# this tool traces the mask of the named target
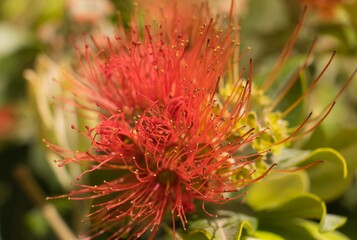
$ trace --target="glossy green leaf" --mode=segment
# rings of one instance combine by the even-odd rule
[[[281,150],[280,154],[272,157],[272,161],[277,164],[277,168],[282,169],[294,168],[295,167],[304,161],[311,153],[311,151],[309,150],[291,149],[287,148]]]
[[[345,158],[340,153],[333,149],[329,148],[319,148],[312,152],[308,150],[290,149],[285,149],[277,156],[273,156],[273,161],[278,164],[278,168],[285,169],[292,168],[298,166],[303,167],[318,161],[324,161],[324,163],[313,166],[306,169],[309,175],[311,186],[311,192],[318,195],[323,199],[329,201],[339,196],[347,187],[346,178],[348,173],[347,170],[347,164]],[[352,159],[348,167],[356,166]],[[350,158],[352,158],[353,154],[349,154]],[[357,153],[356,148],[353,152]]]
[[[308,231],[313,238],[313,239],[326,240],[348,240],[349,238],[343,234],[337,231],[322,232],[320,229],[319,224],[314,222],[305,220],[299,220],[301,219],[297,220],[296,221],[297,225],[301,226],[302,227]]]
[[[284,219],[288,220],[297,219],[313,219],[320,220],[319,231],[324,232],[332,232],[346,223],[347,218],[337,215],[327,214],[326,206],[323,200],[322,200],[317,196],[313,194],[309,193],[304,193],[299,196],[283,204],[278,206],[274,209],[267,210],[263,211],[257,213],[259,217],[260,223],[268,221],[280,221]]]
[[[246,199],[246,203],[252,208],[256,211],[259,211],[269,209],[273,209],[278,206],[286,202],[299,196],[308,190],[309,183],[308,182],[307,176],[302,170],[297,172],[287,173],[283,173],[279,172],[268,175],[265,179],[253,185],[249,188],[248,193]]]
[[[200,235],[202,240],[204,237],[211,240],[220,240],[224,239],[235,240],[241,239],[244,230],[250,235],[254,233],[257,224],[256,219],[243,214],[240,214],[228,211],[221,211],[217,213],[220,217],[212,219],[199,219],[195,221],[190,222],[188,233],[188,239],[196,238]]]
[[[256,232],[253,237],[246,237],[245,240],[255,240],[259,239],[260,240],[264,239],[275,240],[286,240],[283,237],[278,235],[278,234],[267,231],[256,231]]]
[[[315,149],[327,146],[331,146],[331,145],[326,143],[327,139],[326,132],[324,128],[320,125],[319,126],[315,128],[311,135],[308,139],[301,147],[301,149]]]
[[[321,219],[325,215],[326,211],[326,207],[324,202],[320,198],[315,195],[308,193],[304,193],[285,203],[280,205],[274,209],[265,211],[259,213],[260,216],[265,219],[285,219],[302,218]]]
[[[310,179],[311,185],[310,191],[320,197],[326,201],[332,200],[338,196],[343,192],[345,188],[341,185],[341,181],[345,181],[347,174],[347,166],[345,158],[341,154],[335,150],[330,148],[321,148],[312,152],[299,166],[306,166],[312,163],[323,160],[325,163],[310,167],[306,169],[308,173]]]
[[[349,239],[344,235],[338,231],[328,232],[321,232],[319,229],[319,225],[318,223],[303,219],[296,218],[294,219],[282,219],[278,221],[273,221],[262,223],[262,228],[266,231],[270,232],[281,237],[281,239],[298,240],[317,240],[315,239],[322,240],[344,240]],[[270,238],[260,238],[263,239],[270,239]]]
[[[333,136],[328,143],[328,145],[337,150],[345,157],[349,171],[349,177],[352,177],[354,173],[354,169],[357,169],[357,137],[356,139],[357,133],[357,128],[351,128],[349,129],[343,129]],[[347,188],[347,183],[346,186]]]
[[[352,128],[350,129],[340,129],[331,139],[328,144],[332,147],[336,149],[340,149],[348,146],[352,144],[356,144],[357,142],[357,137],[356,139],[357,132],[357,128]]]

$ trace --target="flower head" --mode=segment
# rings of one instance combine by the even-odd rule
[[[215,215],[206,211],[205,203],[223,204],[244,195],[246,186],[264,177],[276,164],[266,164],[256,170],[256,165],[270,149],[254,149],[251,144],[269,129],[260,126],[256,129],[246,124],[249,114],[252,92],[252,60],[248,74],[244,70],[240,71],[230,83],[230,90],[223,93],[217,90],[227,72],[232,71],[234,64],[238,61],[237,52],[238,33],[231,16],[226,19],[212,19],[204,6],[197,13],[193,12],[192,23],[181,23],[177,15],[171,16],[169,23],[180,26],[174,30],[165,27],[165,22],[145,26],[143,31],[134,24],[129,34],[117,35],[114,40],[108,40],[108,47],[93,54],[88,42],[82,59],[82,77],[73,82],[76,106],[82,108],[89,108],[99,113],[99,125],[87,128],[87,132],[80,132],[91,141],[91,148],[84,152],[71,152],[52,145],[48,145],[63,158],[57,162],[62,166],[69,163],[78,163],[88,167],[78,178],[95,171],[109,171],[115,174],[114,178],[107,177],[94,185],[74,184],[77,188],[61,197],[67,197],[73,200],[85,200],[94,199],[93,210],[86,217],[93,224],[88,236],[95,237],[106,232],[110,234],[109,239],[130,238],[137,238],[150,231],[149,236],[153,238],[164,218],[171,217],[175,233],[175,221],[179,220],[184,230],[187,224],[187,214],[196,210],[196,204],[201,204],[202,211],[211,216]],[[308,121],[309,117],[289,136],[284,136],[275,141],[275,145],[287,141],[303,128]]]
[[[250,98],[250,82],[241,79],[232,93],[232,98],[238,98],[238,102],[232,106],[231,96],[220,105],[216,102],[214,88],[204,81],[211,80],[201,75],[197,82],[182,80],[181,84],[182,92],[178,97],[176,93],[164,100],[149,100],[143,101],[147,106],[145,110],[139,111],[129,118],[128,113],[120,112],[107,117],[103,117],[98,126],[89,129],[86,134],[92,143],[92,148],[85,152],[78,153],[73,156],[67,154],[55,146],[51,147],[65,158],[59,161],[61,165],[73,162],[88,164],[89,168],[83,174],[104,169],[118,172],[118,178],[93,186],[75,184],[80,188],[65,195],[75,200],[92,199],[104,199],[92,206],[96,209],[87,216],[94,224],[93,230],[94,236],[110,229],[117,229],[112,236],[114,238],[126,236],[130,231],[136,234],[130,236],[140,236],[149,229],[155,233],[166,212],[171,213],[173,224],[177,215],[184,229],[187,221],[186,213],[195,210],[195,201],[200,201],[204,211],[204,203],[208,202],[221,204],[243,195],[242,188],[263,177],[265,173],[253,178],[255,170],[251,167],[255,159],[261,157],[261,153],[244,154],[242,150],[261,134],[259,133],[252,134],[252,129],[246,129],[244,134],[238,133],[245,128],[236,129],[237,123],[245,114]],[[202,85],[206,87],[196,88]]]
[[[143,112],[134,122],[132,126],[123,113],[116,114],[104,120],[95,128],[89,129],[88,136],[92,141],[92,149],[83,153],[78,153],[73,157],[64,158],[61,163],[73,162],[88,163],[91,167],[83,173],[101,169],[117,171],[119,177],[94,186],[81,185],[75,184],[80,188],[65,195],[74,200],[91,199],[100,199],[97,204],[93,204],[94,211],[87,216],[94,224],[92,230],[98,234],[110,229],[116,229],[112,236],[114,238],[126,236],[131,231],[133,237],[140,236],[149,229],[154,233],[168,211],[172,216],[173,224],[177,215],[184,229],[187,222],[186,215],[195,209],[195,202],[200,201],[204,210],[204,203],[225,203],[244,194],[240,189],[262,177],[251,178],[255,170],[247,168],[261,154],[242,155],[239,150],[243,148],[256,138],[259,134],[251,134],[251,130],[247,130],[246,134],[229,141],[230,137],[235,133],[234,124],[243,114],[238,113],[247,101],[244,93],[241,95],[243,103],[234,114],[223,117],[223,111],[217,115],[212,113],[212,106],[206,102],[195,112],[187,113],[186,107],[179,105],[173,114],[170,104],[166,106],[159,106],[155,104]],[[197,92],[197,104],[209,97],[209,93],[203,92],[201,97]]]
[[[52,149],[64,158],[58,161],[60,165],[76,162],[89,167],[82,174],[103,170],[117,171],[118,177],[98,184],[94,186],[75,184],[78,188],[65,195],[73,200],[98,199],[93,206],[94,210],[87,216],[93,225],[90,235],[93,237],[114,229],[110,238],[139,237],[150,229],[154,234],[167,213],[172,216],[173,226],[177,217],[185,229],[187,222],[186,214],[195,210],[195,203],[201,202],[203,211],[210,215],[205,209],[204,203],[225,203],[244,194],[244,187],[262,178],[268,171],[255,175],[254,160],[261,157],[262,152],[244,153],[244,149],[259,136],[262,131],[253,133],[253,129],[242,126],[237,128],[239,121],[246,115],[251,95],[251,81],[243,79],[244,70],[234,85],[229,96],[223,100],[216,97],[217,87],[237,46],[234,40],[235,36],[234,29],[229,23],[224,32],[218,30],[218,20],[201,16],[194,24],[201,27],[188,33],[166,32],[162,30],[152,33],[151,26],[146,26],[144,39],[139,37],[140,31],[133,27],[130,40],[117,36],[115,42],[109,41],[109,48],[92,57],[87,47],[84,65],[86,69],[83,80],[75,82],[76,92],[81,98],[77,102],[78,106],[91,108],[95,107],[100,114],[100,123],[83,134],[91,140],[91,148],[85,152],[72,153],[51,145]],[[195,38],[187,38],[187,36],[196,34]]]

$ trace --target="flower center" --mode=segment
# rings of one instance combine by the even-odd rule
[[[157,179],[160,184],[165,185],[171,185],[175,184],[177,180],[177,176],[176,173],[170,170],[163,170],[157,174]]]
[[[151,116],[142,116],[139,123],[138,128],[142,136],[145,140],[147,144],[151,144],[156,147],[162,146],[169,143],[173,132],[172,126],[169,120],[164,118],[158,118]]]

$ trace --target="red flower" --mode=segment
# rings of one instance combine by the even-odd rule
[[[58,197],[68,197],[73,200],[85,200],[94,199],[93,210],[86,218],[93,224],[88,236],[93,237],[106,233],[110,234],[109,239],[136,238],[149,231],[152,240],[166,214],[171,215],[174,232],[177,218],[185,230],[187,222],[186,214],[195,211],[195,203],[201,203],[203,211],[210,215],[205,209],[205,203],[222,204],[244,195],[244,187],[264,177],[274,164],[262,173],[255,173],[255,160],[260,159],[264,152],[254,152],[247,154],[250,145],[261,133],[238,125],[249,110],[252,79],[250,70],[249,79],[245,80],[242,71],[235,83],[230,96],[223,100],[215,95],[221,78],[232,66],[237,47],[235,41],[237,37],[231,18],[225,23],[221,23],[208,17],[202,10],[192,28],[185,26],[177,29],[191,29],[191,32],[178,32],[160,27],[153,31],[151,26],[146,26],[144,37],[140,38],[141,32],[133,26],[130,36],[115,37],[115,42],[108,40],[108,49],[100,50],[98,54],[93,56],[87,44],[83,61],[83,79],[74,82],[78,106],[98,111],[101,120],[97,127],[89,128],[85,134],[91,141],[92,146],[87,152],[72,153],[50,144],[53,150],[63,157],[59,162],[61,166],[73,162],[89,166],[80,176],[96,171],[108,171],[115,174],[114,178],[107,178],[96,185],[73,184],[78,188],[67,194]],[[309,116],[289,138],[295,136],[308,122]],[[227,26],[222,32],[220,26]]]
[[[222,75],[236,49],[234,30],[230,25],[221,34],[217,30],[217,21],[210,19],[206,22],[199,22],[200,30],[191,34],[197,33],[196,40],[191,42],[184,38],[185,34],[161,32],[152,34],[148,25],[144,39],[139,39],[139,31],[134,28],[132,32],[132,39],[128,41],[117,36],[115,43],[111,43],[108,52],[101,51],[94,59],[94,64],[88,51],[83,65],[87,68],[84,80],[76,82],[76,94],[89,102],[99,106],[101,117],[99,125],[89,129],[85,134],[91,140],[92,146],[88,151],[72,154],[55,146],[50,147],[64,158],[59,161],[60,165],[74,162],[88,165],[88,169],[83,174],[100,170],[116,171],[117,178],[105,181],[94,186],[75,184],[77,189],[61,197],[68,197],[73,200],[99,199],[93,205],[93,210],[87,217],[93,226],[88,234],[92,237],[108,232],[112,233],[110,239],[126,237],[135,238],[150,230],[152,239],[167,212],[171,215],[174,230],[176,216],[185,230],[187,222],[186,214],[195,210],[195,203],[200,202],[205,213],[204,203],[212,203],[223,204],[244,194],[243,188],[263,177],[268,171],[258,176],[254,176],[254,160],[261,157],[261,153],[243,154],[243,150],[261,133],[252,133],[253,129],[246,129],[243,135],[241,133],[245,126],[237,127],[238,123],[246,113],[249,106],[251,81],[238,78],[231,95],[223,102],[216,99],[216,89]],[[79,106],[94,108],[86,103],[82,104],[78,102]]]
[[[127,116],[131,116],[144,110],[150,106],[152,102],[158,101],[166,106],[169,99],[181,97],[197,88],[205,88],[209,91],[214,91],[218,80],[226,69],[228,63],[237,48],[237,33],[235,27],[229,26],[223,32],[220,25],[227,25],[223,19],[212,19],[206,5],[193,7],[190,4],[184,8],[191,17],[177,15],[165,15],[164,22],[155,22],[151,25],[146,25],[144,30],[140,30],[134,23],[129,33],[125,34],[123,29],[119,29],[120,34],[113,39],[107,39],[108,46],[102,48],[94,38],[93,44],[85,42],[85,51],[80,57],[82,77],[73,82],[73,92],[77,97],[76,103],[79,107],[91,109],[107,116],[122,112]],[[93,48],[99,49],[95,55]]]
[[[78,153],[72,157],[65,157],[60,164],[73,162],[88,163],[91,167],[82,174],[100,169],[117,171],[118,178],[93,186],[75,184],[79,189],[66,194],[71,200],[102,199],[93,205],[94,211],[86,217],[93,223],[91,238],[106,232],[113,231],[110,238],[121,238],[131,234],[129,238],[139,237],[148,230],[152,231],[151,237],[153,237],[167,211],[171,214],[174,228],[176,215],[181,222],[184,229],[187,222],[186,213],[195,210],[194,202],[200,201],[204,211],[204,203],[225,203],[244,194],[241,190],[246,186],[263,177],[265,173],[256,178],[252,178],[253,169],[247,173],[248,168],[261,154],[241,155],[241,151],[260,134],[252,134],[250,129],[242,136],[232,137],[237,133],[236,124],[244,114],[249,100],[250,84],[242,80],[237,88],[239,103],[231,109],[230,100],[226,101],[222,109],[216,112],[211,91],[201,90],[182,96],[188,98],[179,105],[177,99],[173,98],[169,100],[167,105],[162,105],[156,102],[133,121],[126,119],[125,113],[119,113],[101,121],[98,126],[88,131],[88,136],[92,141],[92,147],[88,152]],[[63,155],[59,149],[53,147],[58,153]],[[176,107],[172,108],[173,103]]]

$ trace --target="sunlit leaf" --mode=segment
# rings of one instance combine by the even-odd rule
[[[241,239],[242,234],[244,230],[252,235],[256,228],[257,223],[255,218],[242,214],[226,211],[222,211],[217,214],[221,217],[210,219],[199,219],[195,221],[190,222],[188,234],[189,238],[187,239],[192,239],[192,237],[199,237],[197,236],[205,237],[212,240],[216,239],[217,240],[236,240]]]
[[[319,224],[308,220],[296,218],[297,219],[283,219],[276,221],[265,222],[265,224],[262,228],[270,232],[274,233],[278,235],[283,239],[296,240],[317,240],[315,239],[322,240],[344,240],[349,239],[343,234],[337,231],[329,232],[321,232],[319,229]],[[265,238],[270,239],[271,238]]]
[[[305,169],[308,173],[311,183],[310,188],[311,192],[317,195],[326,201],[332,200],[338,196],[343,192],[345,188],[341,185],[341,181],[345,180],[347,176],[347,166],[345,158],[341,154],[335,150],[330,148],[321,148],[312,152],[299,166],[305,166],[314,162],[323,160],[325,163]]]
[[[289,201],[275,208],[276,209],[269,210],[259,213],[263,218],[270,219],[284,219],[302,218],[321,219],[326,212],[326,205],[321,199],[314,195],[309,193],[304,193]]]
[[[292,149],[286,148],[287,149],[282,149],[279,155],[273,156],[272,161],[273,159],[273,162],[278,164],[277,168],[281,169],[284,169],[296,167],[296,166],[304,161],[311,153],[311,151],[309,150]]]
[[[341,233],[337,231],[333,231],[325,232],[320,231],[320,228],[318,224],[314,222],[305,220],[296,220],[297,224],[298,225],[304,228],[311,234],[312,238],[312,239],[327,240],[345,240],[349,239],[348,237]]]
[[[323,232],[329,232],[333,231],[339,227],[345,224],[347,220],[347,218],[345,217],[332,214],[326,214],[320,223],[320,231]]]
[[[273,209],[278,206],[286,202],[299,196],[308,190],[309,183],[306,175],[302,170],[297,172],[289,173],[280,173],[268,175],[265,180],[251,186],[248,191],[246,199],[246,203],[256,211],[259,211],[267,209]]]
[[[335,149],[340,149],[350,146],[348,145],[356,144],[357,142],[357,137],[356,139],[357,133],[357,128],[352,128],[348,129],[340,129],[331,139],[328,143],[329,145],[330,146]]]
[[[326,207],[325,203],[317,196],[313,194],[309,193],[305,193],[273,209],[263,211],[256,213],[259,217],[260,224],[264,224],[266,222],[277,222],[285,220],[289,221],[295,219],[315,219],[320,221],[320,224],[318,226],[318,231],[323,232],[332,232],[343,225],[344,225],[347,219],[341,216],[329,214],[327,214]]]
[[[264,239],[275,240],[284,240],[284,238],[275,233],[274,233],[267,231],[256,231],[256,232],[253,237],[246,237],[245,240],[260,240]]]

